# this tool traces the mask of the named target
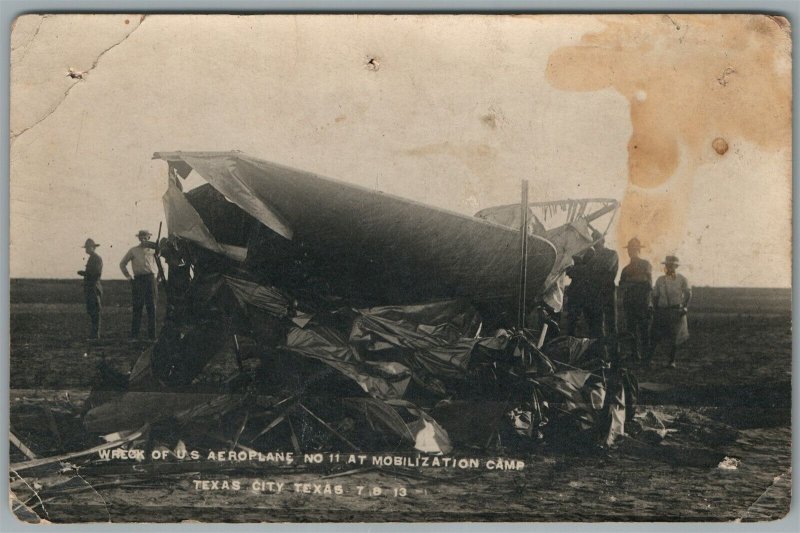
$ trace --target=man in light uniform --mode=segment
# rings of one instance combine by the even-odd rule
[[[146,307],[148,318],[148,336],[152,341],[156,336],[156,312],[157,290],[156,275],[158,271],[155,254],[156,250],[156,245],[148,240],[152,234],[146,230],[142,230],[137,233],[137,237],[140,241],[139,245],[130,249],[121,260],[120,267],[125,278],[131,281],[133,311],[130,336],[132,340],[138,339],[140,331],[142,308]],[[128,272],[127,265],[130,261],[134,277]]]
[[[686,278],[676,272],[679,262],[678,257],[669,255],[662,263],[664,265],[665,275],[659,277],[655,285],[653,293],[654,316],[649,354],[646,363],[649,363],[659,342],[665,340],[670,343],[670,360],[668,366],[672,368],[676,368],[676,356],[677,348],[689,338],[687,315],[688,305],[692,296],[691,286]]]

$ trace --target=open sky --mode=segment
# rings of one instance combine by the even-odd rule
[[[166,164],[150,160],[153,151],[233,150],[468,214],[493,205],[518,202],[520,178],[531,180],[531,201],[612,196],[623,203],[609,242],[620,249],[632,235],[646,242],[645,256],[657,263],[669,252],[680,256],[684,272],[695,285],[790,287],[791,278],[791,43],[787,21],[770,16],[669,16],[198,16],[133,15],[28,15],[17,20],[12,33],[11,76],[11,277],[70,278],[84,265],[83,242],[88,236],[101,243],[106,278],[122,277],[116,265],[142,227],[155,231],[164,216],[160,198],[166,188]]]

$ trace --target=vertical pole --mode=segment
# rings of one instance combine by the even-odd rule
[[[520,249],[521,253],[519,297],[518,306],[518,316],[517,325],[520,330],[525,327],[526,309],[527,273],[527,259],[528,233],[527,229],[528,225],[528,180],[522,180],[521,185],[521,202]]]
[[[235,357],[236,363],[239,369],[239,370],[243,370],[243,366],[241,352],[239,343],[238,338],[236,334],[234,334],[233,337],[235,349]]]

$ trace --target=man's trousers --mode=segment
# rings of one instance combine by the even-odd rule
[[[141,318],[143,307],[147,309],[148,323],[148,335],[150,339],[155,339],[156,335],[156,312],[157,290],[156,277],[151,274],[148,275],[138,275],[131,281],[133,310],[130,338],[138,338],[141,325]]]
[[[90,338],[99,338],[101,323],[102,299],[102,287],[99,281],[90,285],[84,285],[85,300],[87,312],[90,318],[91,325]]]

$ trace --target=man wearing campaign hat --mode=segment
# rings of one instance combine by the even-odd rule
[[[90,318],[91,326],[89,340],[95,340],[99,339],[101,322],[102,298],[102,286],[100,281],[102,273],[103,263],[101,257],[96,253],[96,249],[99,245],[90,238],[87,238],[83,247],[88,257],[85,269],[78,271],[78,275],[82,276],[84,289],[86,308]]]
[[[620,276],[619,287],[623,294],[622,299],[623,311],[627,332],[633,336],[633,358],[638,360],[649,352],[650,323],[652,316],[652,268],[650,262],[639,256],[643,246],[638,238],[634,237],[628,241],[626,248],[631,262],[623,269]]]
[[[668,367],[676,368],[676,356],[677,348],[689,338],[687,315],[688,306],[692,296],[691,286],[685,277],[677,273],[677,269],[680,264],[678,257],[669,254],[663,262],[665,274],[657,279],[653,293],[654,317],[651,335],[650,351],[647,360],[648,364],[657,346],[662,340],[670,343],[670,359]]]
[[[148,335],[150,340],[154,340],[156,335],[156,312],[157,290],[156,275],[158,271],[156,260],[156,247],[155,243],[148,241],[152,234],[146,230],[140,230],[136,235],[140,242],[137,246],[131,248],[120,261],[120,268],[125,278],[131,281],[133,310],[130,336],[131,340],[138,339],[140,331],[142,308],[146,307],[148,318]],[[130,262],[133,272],[133,277],[128,271],[127,266]]]
[[[604,338],[615,339],[617,335],[616,314],[616,290],[615,279],[618,273],[619,261],[617,252],[605,247],[605,235],[595,229],[592,234],[594,254],[587,263],[587,297],[584,306],[584,312],[589,328],[589,336],[593,338]],[[615,357],[617,352],[616,341],[611,344],[611,355]]]

